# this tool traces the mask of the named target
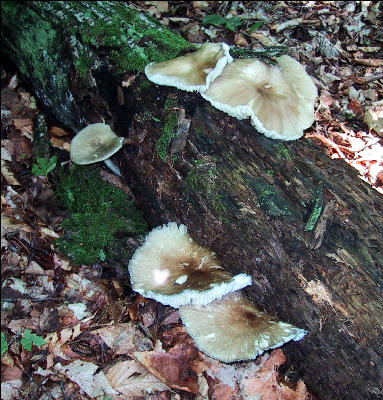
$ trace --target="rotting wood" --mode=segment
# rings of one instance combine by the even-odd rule
[[[118,135],[128,137],[131,144],[114,157],[146,217],[152,227],[171,221],[185,224],[196,241],[213,249],[223,261],[225,267],[232,273],[244,272],[253,275],[254,285],[245,292],[267,311],[310,332],[301,342],[286,345],[283,349],[289,356],[290,364],[301,373],[309,387],[322,399],[382,399],[383,355],[383,311],[382,298],[383,236],[382,197],[358,177],[356,172],[343,161],[330,159],[308,139],[288,143],[269,139],[257,133],[247,121],[238,121],[214,109],[198,95],[152,85],[135,70],[122,74],[115,52],[119,44],[109,45],[104,43],[107,34],[88,36],[70,29],[70,25],[59,22],[65,15],[78,22],[78,2],[57,2],[58,11],[49,9],[52,3],[33,2],[10,6],[8,1],[2,7],[3,50],[19,69],[22,77],[32,88],[37,98],[53,116],[65,126],[76,131],[88,122],[101,122],[102,117],[111,124]],[[169,153],[166,163],[159,156],[156,145],[163,133],[164,122],[170,111],[164,109],[165,102],[171,97],[191,121],[189,132],[175,154]],[[90,4],[83,1],[83,16],[88,24],[99,14],[105,22],[119,20],[116,3],[103,2]],[[33,35],[39,44],[36,56],[32,56],[14,35]],[[92,56],[87,71],[79,62],[81,56]],[[36,32],[36,26],[45,27],[46,37]],[[153,39],[145,37],[139,45],[146,46]],[[36,68],[35,63],[45,57],[47,61]]]

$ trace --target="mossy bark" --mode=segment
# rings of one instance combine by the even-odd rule
[[[341,160],[331,160],[310,140],[282,142],[269,139],[257,133],[247,121],[238,121],[214,109],[198,95],[151,85],[141,73],[131,82],[132,74],[114,54],[122,54],[127,43],[140,55],[154,43],[158,50],[170,47],[166,39],[161,46],[155,35],[141,36],[139,42],[116,42],[112,35],[106,40],[108,20],[124,29],[124,35],[132,33],[126,25],[124,14],[129,6],[106,2],[61,2],[16,4],[3,2],[3,49],[18,67],[23,78],[30,83],[36,96],[61,123],[74,130],[88,122],[100,122],[102,117],[113,126],[117,134],[128,137],[130,144],[114,157],[151,226],[173,221],[186,224],[191,234],[199,243],[210,247],[218,254],[226,268],[233,273],[246,272],[254,277],[254,285],[246,291],[262,308],[310,332],[300,343],[289,343],[284,349],[311,389],[322,399],[382,399],[383,355],[383,310],[382,297],[383,237],[382,196],[357,176],[357,172]],[[161,137],[165,134],[169,137],[169,114],[164,105],[172,98],[191,120],[190,131],[174,154],[170,149],[176,137],[171,138],[167,158]],[[39,39],[39,57],[33,57],[17,35],[39,37],[34,30],[48,23],[51,30],[45,40]],[[98,31],[82,27],[72,28],[81,18],[86,20],[98,15]],[[138,14],[144,26],[164,32],[151,18]],[[189,45],[167,30],[165,36],[177,38],[181,44],[171,51],[172,57]],[[160,59],[163,55],[153,53],[147,55],[147,62]],[[53,67],[48,62],[34,66],[43,57],[51,59]],[[60,86],[51,75],[62,74]],[[134,73],[142,71],[142,66],[131,66]],[[93,61],[80,62],[78,57]],[[67,16],[69,22],[59,24]],[[123,81],[132,83],[127,88]],[[43,53],[43,43],[48,44]]]

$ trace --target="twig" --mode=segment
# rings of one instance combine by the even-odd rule
[[[372,82],[376,80],[378,80],[383,79],[383,73],[381,74],[371,75],[364,78],[362,77],[356,77],[354,78],[354,82],[358,84],[364,84]]]

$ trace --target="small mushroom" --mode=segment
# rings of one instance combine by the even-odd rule
[[[239,293],[235,292],[204,306],[193,305],[180,307],[180,315],[188,333],[193,338],[196,345],[200,350],[209,356],[224,362],[254,359],[268,349],[275,349],[292,340],[299,341],[306,335],[307,331],[281,321],[275,317],[261,311],[249,300]]]
[[[72,139],[70,151],[70,157],[73,163],[81,165],[84,165],[106,160],[118,151],[122,147],[124,139],[123,137],[118,137],[106,123],[95,123],[89,125],[77,133],[77,135]]]
[[[148,64],[145,69],[145,73],[149,80],[159,85],[173,86],[179,89],[191,92],[195,91],[199,92],[203,92],[209,87],[210,83],[220,75],[227,64],[232,62],[233,60],[229,53],[229,46],[224,43],[204,43],[197,51],[169,60],[162,62]]]
[[[240,274],[233,276],[224,269],[216,257],[215,253],[208,249],[199,245],[188,235],[186,226],[172,222],[156,228],[149,233],[144,244],[136,250],[129,264],[129,270],[133,289],[145,297],[152,298],[164,304],[177,308],[181,305],[192,304],[206,304],[231,292],[252,284],[251,277],[245,274]]]
[[[307,73],[304,66],[291,57],[284,55],[276,59],[278,65],[273,66],[259,60],[251,59],[236,60],[225,68],[223,72],[202,95],[207,100],[216,108],[239,119],[245,119],[251,116],[251,123],[257,130],[274,139],[293,140],[300,138],[303,134],[303,130],[311,126],[315,119],[314,114],[314,103],[317,96],[317,89],[312,79]]]

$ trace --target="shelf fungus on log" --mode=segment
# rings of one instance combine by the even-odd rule
[[[129,269],[131,280],[132,288],[143,296],[154,299],[164,304],[177,308],[182,305],[192,304],[203,305],[234,291],[252,284],[251,277],[245,274],[240,274],[233,276],[222,267],[214,252],[205,247],[200,246],[188,235],[186,226],[172,222],[156,228],[149,233],[144,244],[136,250],[129,264]]]
[[[73,163],[80,165],[84,165],[106,160],[118,151],[123,145],[124,137],[118,137],[112,130],[110,126],[104,123],[95,123],[89,125],[77,133],[77,135],[72,139],[70,151],[70,157]]]
[[[209,86],[222,72],[227,64],[232,62],[233,60],[229,53],[229,46],[224,43],[204,43],[197,51],[169,60],[157,63],[151,63],[146,66],[145,73],[149,80],[159,85],[173,86],[179,89],[191,92],[204,92]]]
[[[281,321],[277,318],[260,310],[248,299],[236,291],[219,300],[216,300],[204,306],[193,305],[180,307],[180,315],[188,333],[193,338],[196,345],[200,350],[209,356],[224,362],[229,362],[254,359],[265,351],[271,349],[275,349],[292,340],[299,341],[306,335],[307,331]]]
[[[231,116],[241,119],[251,118],[251,123],[257,130],[265,135],[274,139],[293,140],[300,138],[303,134],[303,130],[311,126],[314,121],[314,103],[317,96],[317,89],[312,79],[307,73],[304,66],[291,57],[284,55],[276,59],[278,65],[269,65],[262,61],[254,59],[246,59],[236,60],[225,68],[223,72],[211,85],[208,90],[200,94],[215,107]]]

